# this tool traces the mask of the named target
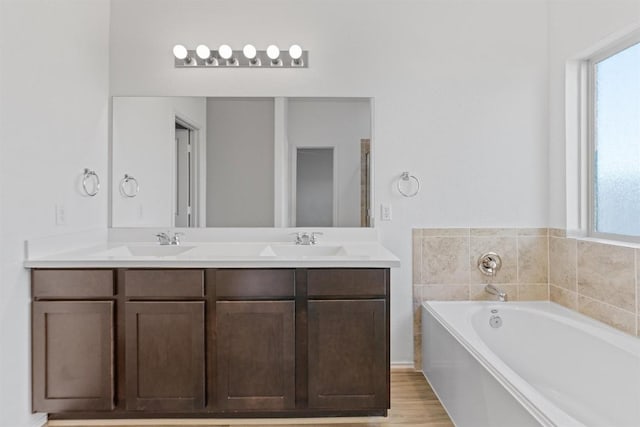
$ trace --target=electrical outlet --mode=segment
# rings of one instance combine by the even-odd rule
[[[392,219],[392,206],[383,204],[381,206],[381,218],[379,218],[383,221],[391,221]]]
[[[66,225],[67,221],[66,220],[66,213],[65,206],[62,204],[56,204],[55,207],[55,211],[56,225],[61,226]]]

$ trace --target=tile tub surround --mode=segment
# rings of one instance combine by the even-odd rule
[[[638,335],[639,331],[638,287],[640,272],[638,261],[640,254],[640,249],[612,242],[593,241],[566,237],[564,230],[551,229],[549,240],[550,300],[608,324],[627,333]]]
[[[423,301],[432,300],[488,300],[496,298],[483,290],[488,278],[481,274],[477,268],[478,257],[488,251],[496,252],[502,258],[502,268],[492,280],[494,284],[507,292],[509,300],[528,301],[549,299],[549,232],[547,228],[425,228],[412,230],[413,250],[413,276],[414,364],[417,369],[421,369],[421,325],[420,306]]]
[[[493,250],[502,257],[503,267],[493,282],[505,290],[511,300],[550,300],[633,335],[640,336],[640,305],[638,287],[640,283],[640,248],[608,241],[597,241],[567,237],[565,229],[525,229],[503,228],[482,229],[466,228],[446,228],[442,229],[413,229],[413,297],[414,319],[414,361],[416,367],[421,366],[421,328],[419,312],[420,302],[430,300],[475,300],[493,298],[483,290],[483,282],[476,268],[476,260],[482,251]],[[465,269],[464,259],[470,260]]]

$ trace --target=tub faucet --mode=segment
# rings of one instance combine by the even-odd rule
[[[500,302],[506,302],[507,300],[507,293],[502,290],[498,288],[491,284],[487,284],[485,287],[485,291],[490,294],[497,296]]]

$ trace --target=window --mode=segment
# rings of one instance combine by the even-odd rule
[[[640,240],[640,44],[636,38],[636,44],[619,47],[590,60],[591,155],[590,162],[590,231],[593,236],[621,235],[632,240]]]

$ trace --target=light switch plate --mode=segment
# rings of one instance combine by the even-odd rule
[[[64,205],[62,204],[57,204],[55,205],[56,225],[60,226],[65,225],[66,225],[66,210]]]
[[[392,206],[390,205],[382,204],[381,207],[381,220],[384,221],[391,221],[392,219]]]

